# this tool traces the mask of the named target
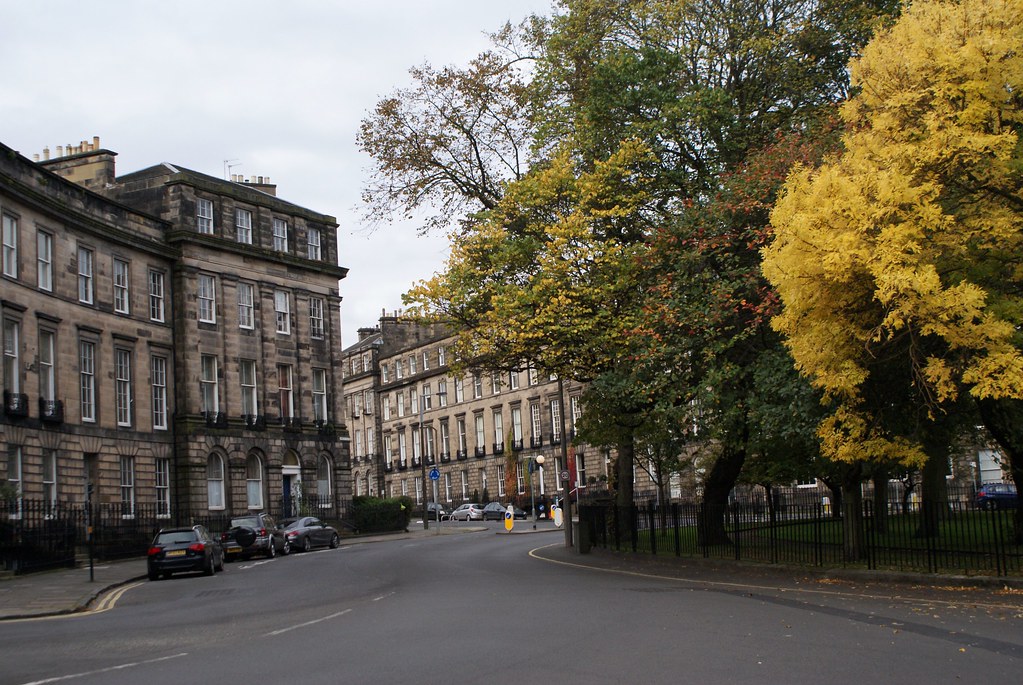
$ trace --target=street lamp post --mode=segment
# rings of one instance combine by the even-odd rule
[[[531,500],[531,507],[533,519],[533,529],[536,529],[537,516],[535,502],[535,498],[533,480],[534,462],[537,468],[541,468],[545,461],[544,455],[528,456],[527,458],[529,462],[529,480]]]

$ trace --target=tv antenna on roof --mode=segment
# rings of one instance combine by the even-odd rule
[[[231,175],[230,173],[232,168],[240,165],[240,161],[236,159],[226,159],[223,161],[224,165],[224,180],[230,180]]]

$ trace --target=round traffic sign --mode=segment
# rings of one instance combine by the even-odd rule
[[[439,480],[440,476],[439,470],[435,467],[430,470],[429,474],[429,478],[434,481]]]

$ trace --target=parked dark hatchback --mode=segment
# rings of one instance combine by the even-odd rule
[[[503,520],[508,507],[499,502],[495,501],[487,504],[483,509],[483,520]],[[526,519],[527,513],[518,507],[514,507],[512,516],[516,519]]]
[[[976,504],[982,508],[989,509],[1016,508],[1018,505],[1018,493],[1015,485],[1010,483],[989,483],[981,486],[976,495]]]
[[[288,554],[290,546],[285,535],[271,516],[261,513],[232,518],[230,529],[221,535],[221,542],[226,558],[230,560],[237,556],[247,558],[255,554],[263,554],[269,558],[273,558],[279,554]]]
[[[314,517],[298,517],[286,519],[280,522],[291,551],[308,551],[317,546],[328,546],[336,549],[340,543],[340,536],[335,528]]]
[[[161,576],[167,579],[173,573],[186,571],[199,572],[211,575],[224,569],[224,557],[223,550],[219,542],[212,538],[204,526],[197,525],[190,528],[179,528],[163,529],[157,534],[148,550],[147,559],[147,571],[149,580],[156,580]]]

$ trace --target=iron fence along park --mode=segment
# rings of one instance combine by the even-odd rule
[[[595,547],[639,554],[726,559],[739,561],[825,568],[854,568],[956,575],[988,575],[1003,576],[1023,574],[1023,546],[1016,543],[1012,508],[988,508],[976,505],[971,498],[953,496],[928,507],[916,499],[891,502],[884,513],[875,511],[873,500],[864,499],[860,516],[851,525],[860,542],[850,556],[846,536],[850,531],[837,510],[826,501],[788,503],[772,507],[764,500],[733,497],[725,507],[710,509],[700,502],[641,503],[622,508],[608,501],[583,500],[579,505],[580,548]],[[724,537],[704,533],[723,529]]]
[[[113,560],[141,556],[161,528],[202,524],[216,536],[230,528],[230,519],[254,513],[248,510],[203,511],[183,514],[168,514],[166,506],[114,503],[71,503],[26,499],[17,499],[0,503],[0,569],[20,574],[62,567],[72,567],[84,558]],[[329,522],[338,522],[350,519],[350,502],[325,498],[305,497],[300,500],[282,500],[263,512],[277,519],[300,515],[315,516]]]

